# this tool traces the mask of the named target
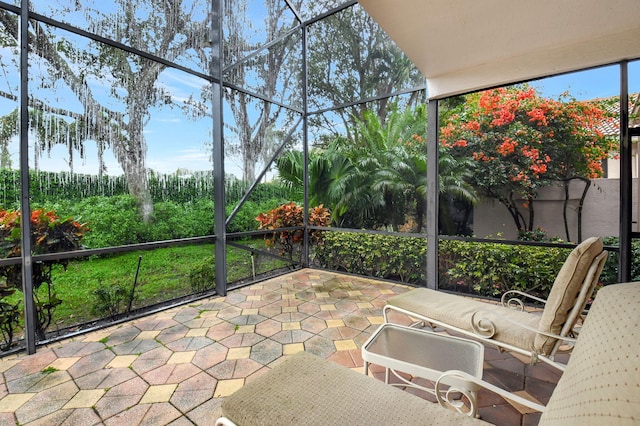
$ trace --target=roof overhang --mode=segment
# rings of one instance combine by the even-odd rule
[[[633,59],[640,58],[640,0],[366,0],[359,0],[360,4],[381,26],[426,77],[429,97],[440,98],[496,86]]]

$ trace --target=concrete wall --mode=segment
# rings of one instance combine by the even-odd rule
[[[619,179],[596,179],[592,182],[587,194],[582,212],[582,239],[592,236],[617,236],[619,232]],[[515,223],[505,207],[496,201],[492,200],[486,200],[475,207],[473,228],[475,237],[495,237],[500,233],[503,238],[515,239],[517,235]],[[561,186],[543,188],[534,202],[534,228],[540,226],[551,236],[558,236],[563,239],[567,239],[564,227],[563,212],[564,191]],[[577,241],[577,208],[584,184],[578,181],[573,181],[570,188],[570,198],[568,212],[568,221],[571,241]],[[634,195],[638,190],[638,179],[633,179]],[[633,212],[637,212],[637,196],[634,196]],[[528,216],[528,209],[521,208],[522,213]],[[633,230],[638,230],[637,223],[634,223]]]

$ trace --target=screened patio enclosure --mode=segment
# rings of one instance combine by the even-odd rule
[[[1,324],[4,351],[35,351],[36,345],[215,293],[223,296],[233,289],[302,267],[329,269],[437,288],[465,281],[465,291],[473,291],[473,283],[449,272],[481,246],[458,246],[469,242],[525,250],[551,249],[558,259],[582,237],[605,235],[619,255],[608,274],[623,282],[632,278],[632,238],[637,236],[633,138],[640,136],[633,124],[640,78],[639,9],[633,0],[587,6],[582,2],[517,5],[500,1],[478,12],[475,1],[445,6],[443,2],[341,1],[263,0],[213,1],[197,0],[39,1],[0,2],[2,44],[0,89],[2,201]],[[483,216],[496,218],[490,209],[501,203],[474,187],[472,157],[437,143],[441,125],[458,122],[475,91],[535,79],[529,86],[509,86],[505,93],[529,93],[532,100],[556,98],[575,85],[588,88],[572,95],[576,104],[604,98],[613,114],[598,102],[593,121],[583,124],[600,133],[572,135],[566,122],[545,134],[568,132],[571,141],[589,147],[589,164],[617,160],[618,176],[606,167],[589,177],[589,197],[603,193],[609,209],[597,215],[615,223],[616,232],[599,233],[604,225],[582,210],[580,190],[565,185],[570,206],[563,240],[529,242],[499,236],[514,223],[489,220],[489,231],[477,236]],[[536,224],[547,227],[560,220],[551,203],[536,202]],[[533,211],[524,198],[518,200],[527,233],[535,233]],[[482,14],[507,17],[503,27],[489,19],[471,19]],[[617,134],[600,135],[603,124],[612,125]],[[598,66],[581,73],[546,77]],[[29,212],[30,220],[20,220],[20,212]]]

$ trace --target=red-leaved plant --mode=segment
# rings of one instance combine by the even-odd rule
[[[276,230],[284,228],[289,228],[302,227],[304,224],[304,209],[293,202],[282,205],[265,213],[260,213],[255,219],[260,222],[259,229]],[[302,242],[304,236],[303,229],[294,229],[292,230],[282,230],[265,235],[265,240],[268,247],[275,246],[280,246],[280,256],[286,256],[292,261],[294,250],[298,243]],[[319,206],[309,209],[308,225],[313,226],[328,226],[330,222],[330,211],[322,205]],[[310,243],[317,243],[321,237],[321,233],[316,231],[311,230],[309,233]]]
[[[31,232],[31,250],[33,255],[54,253],[81,249],[81,239],[88,230],[88,226],[79,223],[71,218],[61,218],[52,211],[39,209],[33,211],[30,216]],[[54,291],[52,277],[52,269],[54,265],[62,265],[65,269],[70,260],[65,259],[35,261],[32,265],[32,281],[36,314],[36,332],[40,340],[45,339],[45,332],[52,320],[54,309],[62,303]],[[6,298],[22,287],[22,265],[8,265],[0,269],[0,331],[2,332],[6,348],[10,347],[13,336],[13,331],[20,316],[18,305],[7,302]],[[21,237],[21,215],[20,211],[0,210],[0,255],[4,258],[20,257],[22,252]],[[44,284],[47,291],[38,291]]]

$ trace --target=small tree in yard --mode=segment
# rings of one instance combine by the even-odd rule
[[[276,230],[277,232],[270,233],[265,236],[265,240],[268,247],[271,246],[280,247],[280,256],[287,256],[289,260],[293,260],[293,254],[296,247],[303,239],[304,235],[302,229],[288,230],[277,231],[278,229],[285,228],[302,227],[304,224],[304,209],[292,202],[282,205],[266,213],[260,213],[256,220],[260,222],[259,229]],[[330,222],[330,212],[322,205],[310,209],[308,221],[310,226],[328,226]],[[317,243],[320,239],[322,234],[319,232],[310,231],[310,243]]]
[[[440,143],[456,157],[469,157],[473,159],[472,185],[483,195],[497,200],[507,208],[520,234],[534,230],[534,213],[533,202],[540,188],[552,185],[557,182],[564,182],[567,195],[569,180],[579,179],[585,182],[585,195],[592,179],[603,176],[601,161],[607,157],[614,147],[614,140],[608,138],[599,130],[606,121],[613,119],[600,102],[580,102],[565,95],[556,100],[541,97],[534,89],[526,85],[507,87],[467,95],[464,102],[447,113],[440,132]],[[565,229],[567,220],[565,199]]]
[[[34,255],[54,253],[81,249],[80,241],[88,229],[85,225],[77,222],[71,218],[61,219],[52,211],[46,211],[40,209],[32,212],[30,217],[31,227],[31,239],[32,251]],[[51,323],[54,310],[63,302],[56,295],[53,284],[52,272],[55,265],[62,265],[65,269],[71,259],[35,261],[32,267],[33,288],[36,316],[36,333],[39,339],[44,340],[46,330]],[[17,323],[19,316],[16,305],[12,305],[4,298],[22,289],[22,265],[10,265],[0,268],[0,285],[4,291],[0,295],[1,327],[6,347],[10,346],[14,328]],[[21,256],[21,215],[19,211],[0,210],[0,255],[4,258],[17,257]]]

